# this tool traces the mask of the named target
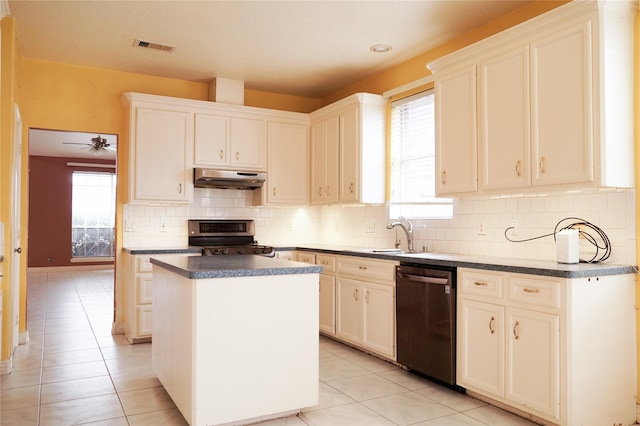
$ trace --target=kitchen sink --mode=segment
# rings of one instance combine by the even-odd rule
[[[362,248],[364,249],[359,249],[351,250],[355,252],[368,253],[392,254],[406,254],[406,252],[401,249],[397,248]]]

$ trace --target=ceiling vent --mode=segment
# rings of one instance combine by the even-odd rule
[[[157,43],[142,40],[138,39],[135,39],[133,45],[136,47],[158,50],[168,52],[172,52],[175,50],[175,46],[165,45]]]

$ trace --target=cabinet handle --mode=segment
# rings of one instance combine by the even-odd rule
[[[446,171],[442,171],[441,174],[441,180],[442,184],[446,184],[447,179],[446,178]]]
[[[545,163],[546,161],[544,156],[543,155],[540,159],[539,164],[539,170],[541,174],[545,173],[545,168],[546,164]]]
[[[327,196],[330,196],[330,186],[327,186],[325,192]]]
[[[365,293],[365,300],[368,305],[369,302],[369,293],[368,289]]]
[[[327,265],[330,263],[327,261],[322,261],[321,264],[323,265]]]
[[[236,151],[235,155],[235,159],[238,160],[240,159],[240,155],[239,151]]]
[[[514,325],[513,330],[514,337],[517,341],[519,338],[519,321],[516,321]]]
[[[518,177],[521,176],[521,163],[519,159],[516,163],[515,170]]]
[[[220,160],[224,159],[224,150],[220,149],[219,152],[219,159],[222,159]]]
[[[367,270],[367,267],[362,265],[361,264],[358,268],[361,270]]]
[[[183,185],[182,184],[178,184],[177,189],[178,194],[182,194],[183,189]]]
[[[322,187],[318,187],[318,195],[321,196],[322,196]]]
[[[489,322],[489,329],[492,335],[493,334],[495,333],[495,329],[494,325],[495,321],[495,317],[491,317],[490,321]]]
[[[540,289],[536,289],[524,288],[523,291],[527,293],[540,293],[541,291]]]
[[[353,194],[354,192],[354,183],[350,183],[349,188],[350,193]]]
[[[274,186],[272,190],[272,194],[275,198],[276,194],[276,189]]]
[[[480,282],[476,281],[474,283],[475,286],[486,286],[484,287],[488,286],[488,283],[484,282]]]
[[[358,301],[358,289],[355,289],[354,292],[354,300],[357,301]]]

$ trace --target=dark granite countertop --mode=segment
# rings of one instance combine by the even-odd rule
[[[602,263],[560,264],[554,261],[533,260],[484,256],[476,256],[453,254],[428,253],[396,253],[390,252],[385,249],[367,249],[354,247],[319,244],[310,244],[305,246],[287,247],[278,247],[278,251],[295,250],[303,250],[320,253],[355,256],[370,258],[391,260],[425,266],[463,267],[508,272],[557,277],[562,278],[578,278],[637,273],[637,267],[630,265],[625,265]]]
[[[155,248],[136,248],[124,247],[123,250],[127,253],[134,255],[153,254],[172,254],[195,253],[201,254],[203,249],[196,247],[186,246],[184,247]]]
[[[273,275],[308,274],[322,272],[322,267],[303,263],[251,255],[249,256],[164,256],[160,259],[152,257],[150,261],[153,264],[171,271],[177,274],[190,279],[226,278],[233,277],[251,277]]]

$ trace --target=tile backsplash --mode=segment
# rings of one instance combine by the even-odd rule
[[[505,230],[516,220],[519,234],[510,238],[520,240],[551,234],[559,221],[568,217],[576,217],[589,221],[603,230],[611,241],[612,251],[609,263],[636,264],[636,214],[634,189],[604,189],[572,192],[559,192],[516,194],[505,196],[480,196],[454,200],[454,215],[453,219],[414,220],[414,249],[435,252],[549,260],[555,260],[555,244],[553,235],[524,242],[510,242],[504,237]],[[397,228],[390,230],[386,229],[389,219],[387,206],[252,207],[252,191],[195,188],[194,201],[190,206],[124,206],[125,231],[123,245],[130,248],[151,247],[179,247],[187,244],[187,220],[209,218],[253,218],[256,222],[256,239],[262,244],[278,246],[292,246],[318,243],[360,247],[387,248],[393,247],[397,237],[401,240],[401,247],[406,249],[406,240],[403,232]],[[591,257],[594,251],[581,240],[581,258]],[[483,236],[479,233],[481,222],[484,229]],[[166,231],[160,231],[163,223]]]

